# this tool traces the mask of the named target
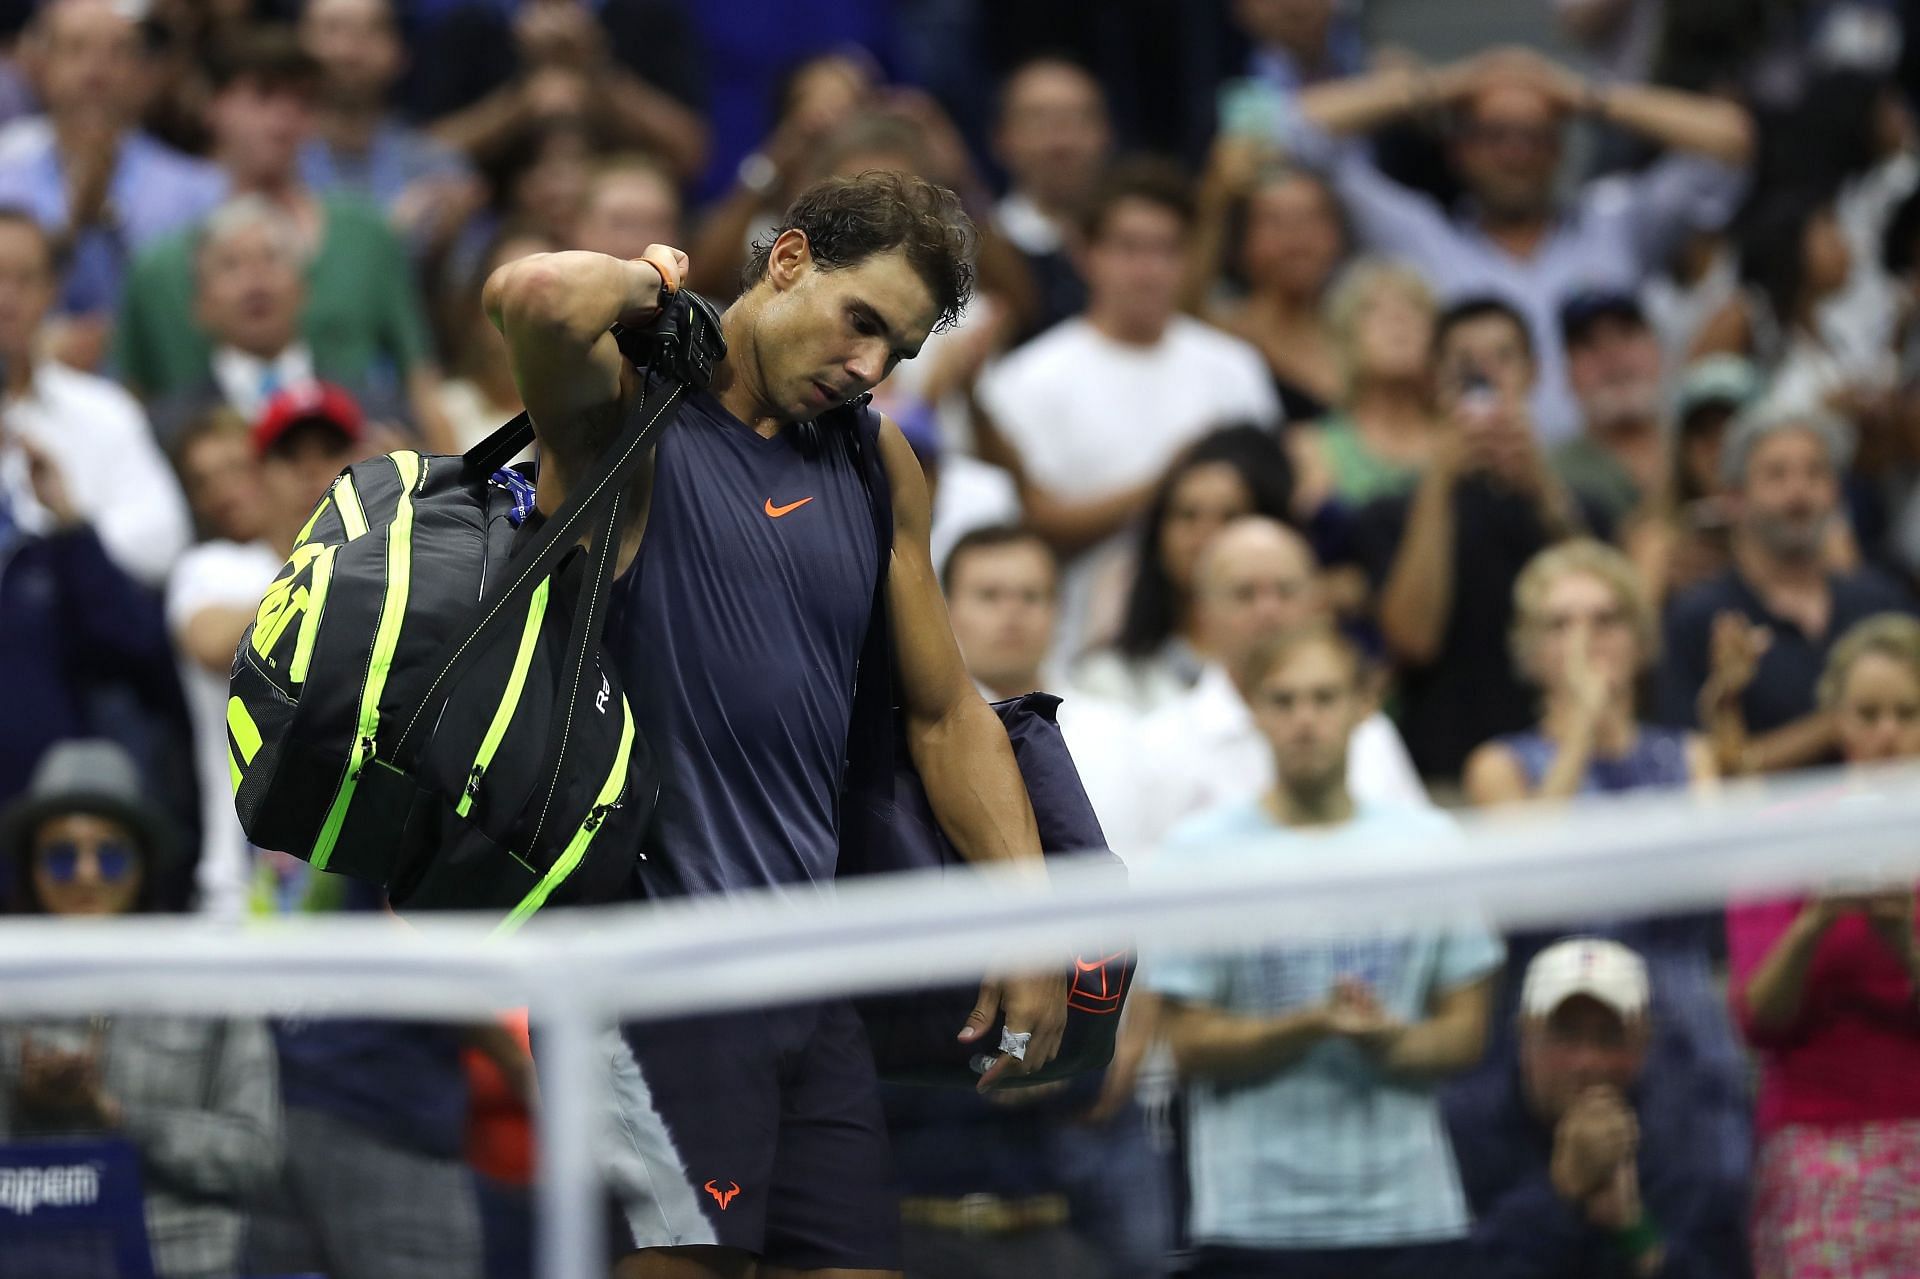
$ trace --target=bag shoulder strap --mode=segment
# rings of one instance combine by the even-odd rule
[[[588,473],[588,479],[574,490],[534,537],[513,556],[502,574],[474,608],[470,622],[459,629],[437,671],[406,719],[406,726],[388,754],[389,761],[405,769],[409,764],[408,750],[420,725],[433,721],[434,713],[462,670],[485,649],[484,641],[513,618],[540,582],[556,568],[563,557],[614,504],[647,455],[665,421],[687,392],[684,383],[642,379],[642,391],[628,410],[621,431]],[[487,464],[510,446],[509,459],[531,438],[531,422],[523,413],[464,456],[468,474],[492,474]]]
[[[869,622],[858,661],[849,731],[845,790],[891,787],[894,768],[894,662],[887,594],[888,572],[892,557],[894,529],[892,491],[878,439],[883,417],[868,406],[868,395],[837,413],[850,416],[845,429],[834,432],[853,452],[853,459],[866,491],[875,530],[878,566]]]

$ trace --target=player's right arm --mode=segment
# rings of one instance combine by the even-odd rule
[[[647,260],[624,260],[582,250],[532,255],[501,266],[487,279],[482,300],[489,319],[506,338],[513,375],[538,436],[544,445],[577,422],[581,413],[619,399],[627,365],[609,331],[616,322],[642,325],[658,313],[664,283],[660,269]],[[648,258],[670,257],[684,275],[688,258],[677,250],[651,245]],[[549,475],[543,472],[541,502],[544,509],[564,498],[564,492],[548,492]]]

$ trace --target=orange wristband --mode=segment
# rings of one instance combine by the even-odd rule
[[[634,260],[654,266],[661,279],[663,292],[670,296],[678,291],[680,285],[678,265],[668,253],[650,250]]]

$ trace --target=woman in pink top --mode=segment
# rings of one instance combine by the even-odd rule
[[[1752,1239],[1758,1279],[1920,1275],[1920,981],[1913,891],[1837,895],[1734,907],[1728,916],[1734,1010],[1762,1064],[1756,1131],[1761,1143],[1754,1187]],[[1820,687],[1821,705],[1832,714],[1845,759],[1858,764],[1920,756],[1920,621],[1884,614],[1858,624],[1835,645]]]

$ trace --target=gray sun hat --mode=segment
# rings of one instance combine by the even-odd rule
[[[145,797],[138,767],[130,755],[117,743],[102,739],[61,741],[47,750],[40,760],[26,793],[12,804],[0,818],[0,856],[17,862],[24,857],[36,829],[51,817],[82,813],[108,818],[126,827],[142,847],[149,868],[168,859],[176,837],[169,819]]]

